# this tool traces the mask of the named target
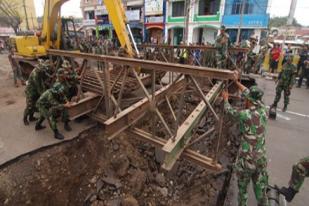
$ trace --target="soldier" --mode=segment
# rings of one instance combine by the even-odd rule
[[[71,128],[69,124],[68,113],[64,106],[68,106],[70,104],[65,96],[64,86],[62,82],[64,81],[64,70],[60,68],[57,72],[57,78],[61,81],[57,81],[52,88],[49,89],[42,94],[38,100],[36,105],[39,111],[40,117],[35,126],[35,130],[40,130],[46,127],[41,125],[46,118],[50,126],[54,133],[54,137],[57,139],[64,139],[64,136],[58,131],[57,126],[57,118],[61,116],[64,123],[64,129],[67,131],[71,131]]]
[[[261,48],[259,53],[257,59],[255,67],[255,72],[257,73],[259,72],[260,74],[262,64],[263,64],[267,51],[268,53],[269,48],[270,48],[268,43],[266,41],[265,43],[261,45]]]
[[[297,193],[298,193],[304,182],[305,177],[309,177],[309,156],[306,157],[302,159],[297,163],[293,166],[291,177],[289,182],[289,186],[288,188],[284,187],[281,188],[280,191],[285,197],[285,199],[289,202],[291,202],[296,194]]]
[[[250,37],[250,45],[249,50],[247,54],[247,60],[245,64],[245,68],[244,71],[247,75],[248,74],[251,72],[256,60],[256,55],[253,50],[254,50],[255,46],[256,48],[257,39],[253,38],[255,37]]]
[[[277,85],[276,90],[276,95],[272,107],[276,108],[278,103],[280,100],[282,91],[284,91],[284,106],[282,110],[284,113],[287,109],[287,105],[289,104],[289,97],[291,93],[291,90],[295,80],[296,72],[296,66],[292,64],[292,55],[288,55],[286,58],[287,62],[283,65],[282,71],[279,73]]]
[[[229,35],[225,32],[226,29],[224,25],[222,25],[220,31],[220,33],[217,37],[215,43],[216,52],[217,68],[222,69],[226,68],[226,64],[228,55],[228,49],[230,45]]]
[[[242,95],[245,99],[246,109],[238,111],[231,106],[228,101],[228,92],[224,91],[222,94],[224,101],[224,107],[226,112],[238,120],[240,125],[240,131],[242,135],[240,149],[238,159],[235,165],[235,168],[238,179],[239,194],[238,199],[239,206],[247,206],[248,194],[247,189],[250,182],[252,179],[256,199],[259,206],[264,206],[268,205],[268,200],[266,193],[268,182],[266,149],[265,148],[265,135],[267,120],[267,111],[262,101],[263,92],[258,87],[254,86],[248,89],[236,80],[236,84],[242,93]]]
[[[77,73],[70,64],[69,61],[65,60],[64,59],[62,66],[63,70],[64,68],[64,72],[66,79],[66,80],[64,83],[65,88],[65,92],[66,96],[69,100],[77,94],[77,85],[79,82],[79,78]]]
[[[35,121],[34,114],[36,110],[36,102],[39,98],[42,93],[46,90],[46,83],[45,85],[46,76],[44,60],[40,59],[39,58],[39,63],[35,67],[31,73],[28,80],[28,83],[25,90],[26,98],[26,107],[24,111],[24,113],[23,120],[25,125],[29,125],[29,122],[30,120],[31,121]],[[29,120],[28,122],[28,117],[30,119]]]

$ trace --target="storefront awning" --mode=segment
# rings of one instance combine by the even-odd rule
[[[148,23],[150,24],[145,24],[146,29],[155,29],[153,28],[158,29],[159,29],[163,30],[164,28],[164,27],[163,23]]]
[[[194,29],[199,28],[206,28],[218,30],[220,27],[219,25],[214,25],[206,24],[202,24],[204,25],[199,25],[195,27],[194,28]]]

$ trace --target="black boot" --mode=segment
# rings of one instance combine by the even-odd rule
[[[54,138],[58,139],[59,140],[63,140],[64,138],[64,137],[61,133],[60,134],[58,130],[55,130],[54,133]]]
[[[26,114],[23,118],[24,125],[27,125],[25,126],[29,125],[29,123],[27,115]]]
[[[36,131],[41,130],[47,128],[44,126],[40,124],[42,123],[36,123],[35,128]]]
[[[283,110],[282,108],[282,112],[286,112],[287,110],[287,105],[284,105]]]
[[[72,129],[67,121],[66,123],[65,121],[64,125],[64,129],[67,131],[71,131]]]
[[[292,201],[294,197],[297,192],[298,191],[296,191],[292,188],[291,187],[287,188],[286,187],[282,187],[279,191],[282,195],[284,195],[286,200],[289,202],[290,202]]]
[[[29,120],[30,122],[37,121],[37,118],[34,117],[32,113],[29,117]]]

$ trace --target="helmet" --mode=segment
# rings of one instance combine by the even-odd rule
[[[57,71],[57,75],[56,73],[57,77],[64,76],[65,74],[65,70],[61,68],[60,67]]]
[[[61,83],[57,82],[52,86],[52,87],[51,91],[56,94],[63,94],[64,92],[64,87]]]
[[[251,86],[249,89],[249,94],[247,98],[253,103],[257,103],[261,101],[264,94],[264,93],[261,89],[256,86]]]
[[[62,64],[62,68],[67,69],[65,68],[70,68],[71,66],[69,62],[70,61],[64,60]]]

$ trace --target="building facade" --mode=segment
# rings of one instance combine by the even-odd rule
[[[218,30],[220,26],[223,12],[224,8],[224,0],[201,0],[191,1],[190,5],[186,5],[186,1],[182,0],[171,0],[167,2],[166,28],[166,42],[176,45],[183,41],[184,31],[186,22],[185,21],[186,17],[190,18],[189,19],[188,28],[188,42],[190,43],[199,44],[214,43]]]
[[[242,40],[246,40],[252,35],[260,39],[266,36],[267,32],[266,31],[268,27],[269,21],[268,6],[268,0],[226,0],[225,4],[225,8],[224,15],[222,20],[222,24],[225,25],[228,30],[229,35],[232,42],[236,42],[237,36],[238,28],[241,27],[240,37],[240,41]]]
[[[108,12],[104,4],[103,0],[81,0],[80,5],[82,11],[83,17],[83,28],[87,36],[91,36],[102,37],[111,39],[116,38],[116,34],[109,19]],[[123,2],[126,12],[127,19],[129,22],[133,35],[138,43],[142,42],[143,36],[143,32],[144,0],[127,0]]]

